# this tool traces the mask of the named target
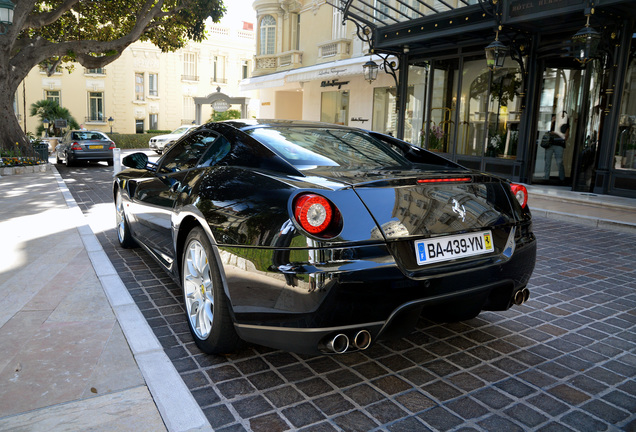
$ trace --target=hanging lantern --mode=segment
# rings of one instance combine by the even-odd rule
[[[600,33],[589,26],[590,14],[587,15],[587,24],[571,38],[572,42],[573,52],[576,61],[582,64],[585,64],[593,58],[596,54],[601,37]]]
[[[363,65],[363,75],[365,80],[369,81],[369,83],[371,83],[375,80],[376,80],[378,73],[378,66],[375,62],[370,59]]]
[[[488,68],[494,71],[495,70],[503,67],[505,59],[509,52],[509,48],[498,40],[498,32],[497,30],[495,40],[485,48],[486,59]]]

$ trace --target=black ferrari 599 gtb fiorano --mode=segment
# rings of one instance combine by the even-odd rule
[[[181,283],[187,319],[196,344],[206,353],[226,353],[234,350],[244,341],[301,353],[340,353],[365,349],[378,339],[396,337],[411,332],[420,315],[445,322],[475,318],[483,310],[505,310],[528,299],[528,282],[535,265],[536,247],[525,187],[488,174],[469,170],[431,152],[383,134],[331,124],[290,121],[240,120],[205,124],[179,140],[154,164],[141,152],[124,157],[125,169],[116,175],[113,187],[119,241],[123,247],[141,246]]]

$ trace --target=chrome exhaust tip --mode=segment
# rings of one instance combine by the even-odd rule
[[[366,349],[370,346],[371,342],[371,337],[370,333],[366,330],[361,330],[355,335],[353,343],[354,342],[355,347],[361,350],[365,350]]]
[[[513,299],[514,304],[519,306],[526,302],[529,298],[530,293],[528,289],[526,288],[522,288],[524,289],[519,290],[514,294]]]
[[[514,304],[518,306],[523,304],[524,300],[523,301],[524,296],[523,294],[523,290],[518,290],[514,295],[513,300]]]
[[[336,334],[333,338],[329,340],[326,344],[327,349],[335,353],[341,354],[345,352],[349,347],[349,338],[344,334]]]

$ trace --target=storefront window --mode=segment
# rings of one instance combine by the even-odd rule
[[[349,102],[349,91],[334,91],[332,92],[323,92],[321,95],[321,121],[324,122],[343,125],[347,125]]]
[[[463,155],[511,158],[515,158],[517,150],[521,100],[519,93],[521,86],[521,75],[518,68],[503,68],[491,73],[485,66],[484,60],[481,58],[477,60],[465,62],[463,70],[462,92],[460,98],[460,111],[457,152]]]
[[[446,152],[452,151],[450,144],[455,131],[454,117],[456,106],[456,100],[458,75],[458,63],[457,59],[443,61],[435,61],[432,73],[433,85],[432,91],[431,106],[429,114],[430,118],[428,126],[423,128],[422,139],[422,145],[431,150]]]
[[[424,102],[426,99],[426,90],[428,75],[428,67],[410,65],[408,77],[409,93],[405,123],[404,136],[405,140],[415,145],[422,145],[422,134],[424,115]]]
[[[625,84],[620,112],[619,130],[614,155],[614,168],[621,170],[636,170],[636,60],[632,60],[626,76]]]
[[[396,96],[396,91],[395,87],[382,87],[380,88],[374,88],[373,105],[373,113],[372,130],[394,136],[396,135],[397,127]],[[414,102],[413,87],[409,85],[408,92],[408,97],[406,107],[404,140],[413,143],[414,138],[412,125],[413,117],[413,106]]]

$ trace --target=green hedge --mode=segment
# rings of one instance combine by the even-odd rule
[[[162,133],[145,133],[143,134],[113,134],[109,136],[115,143],[118,148],[127,149],[135,149],[148,148],[149,139]]]

